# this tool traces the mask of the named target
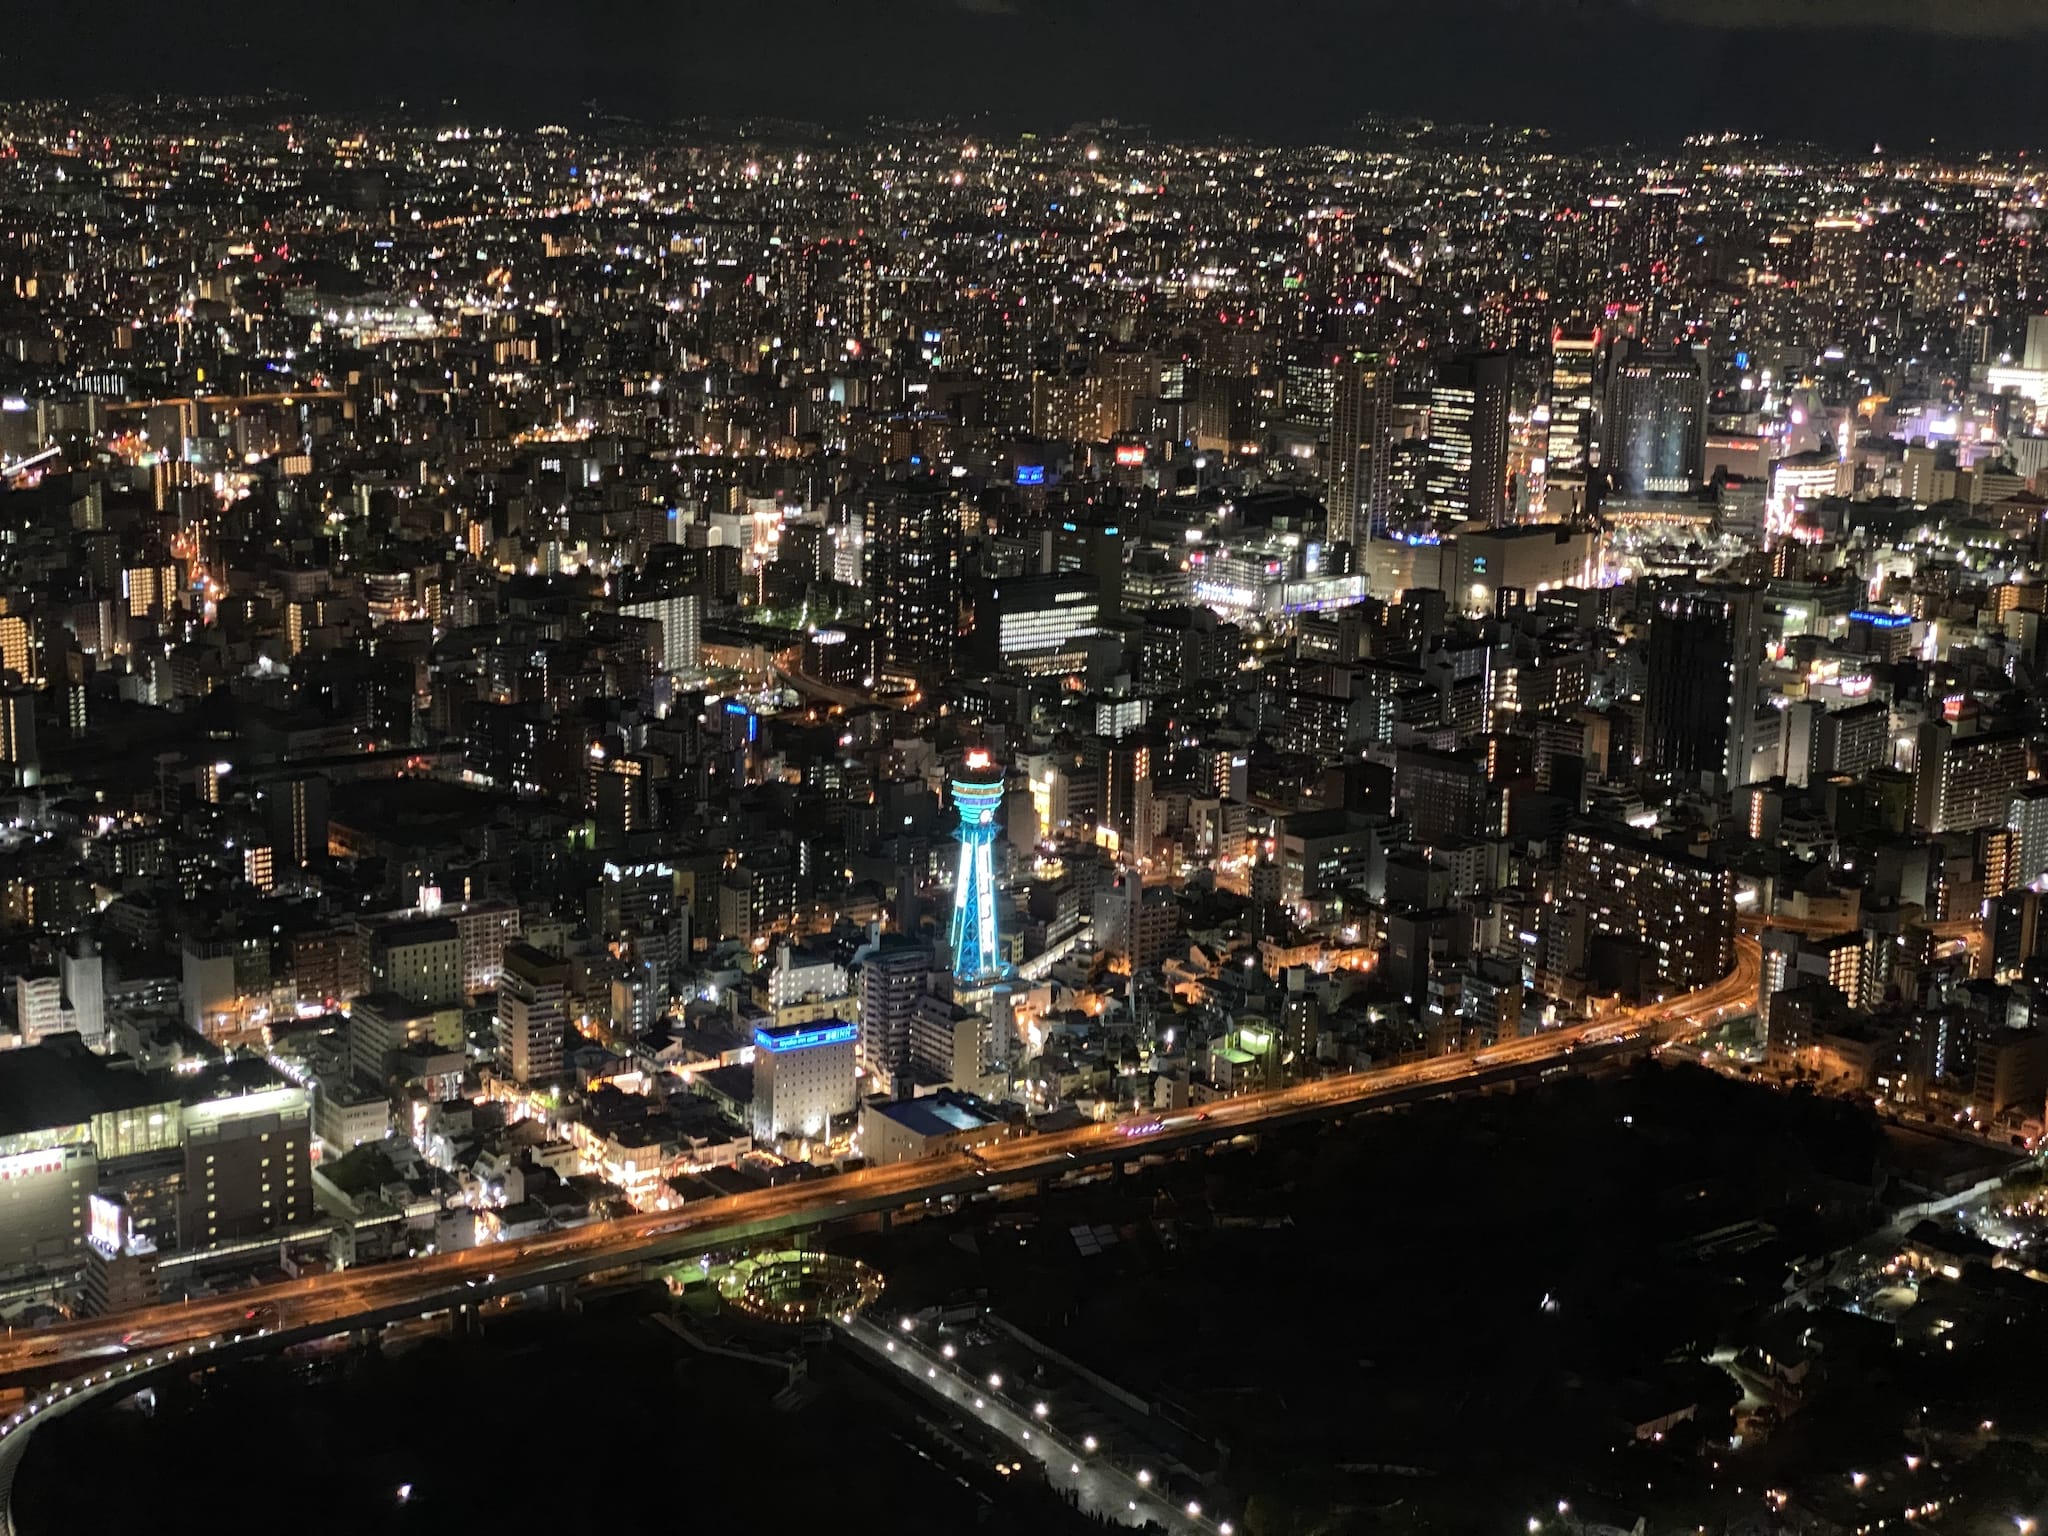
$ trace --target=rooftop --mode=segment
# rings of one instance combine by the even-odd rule
[[[38,1046],[0,1053],[0,1137],[87,1123],[97,1115],[177,1100],[180,1092],[163,1076],[118,1068],[87,1050],[77,1035],[59,1035]]]
[[[943,1089],[940,1093],[903,1100],[870,1100],[869,1108],[917,1135],[926,1137],[943,1136],[978,1130],[1002,1123],[1003,1117],[994,1107],[975,1095]]]

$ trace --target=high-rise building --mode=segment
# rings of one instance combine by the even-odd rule
[[[1721,775],[1730,786],[1746,781],[1762,645],[1760,595],[1754,588],[1698,588],[1668,592],[1657,599],[1648,626],[1645,661],[1648,683],[1644,713],[1643,764],[1674,781],[1696,781],[1701,774]]]
[[[1600,329],[1570,333],[1560,329],[1553,334],[1549,388],[1549,437],[1548,472],[1552,482],[1559,479],[1582,480],[1588,468],[1590,450],[1598,434]]]
[[[1392,440],[1392,381],[1378,355],[1363,354],[1338,358],[1333,365],[1332,403],[1327,465],[1328,535],[1331,542],[1358,543],[1371,537],[1375,528],[1384,526],[1388,508],[1388,462]]]
[[[1430,398],[1428,453],[1424,498],[1431,515],[1450,522],[1475,522],[1492,528],[1505,524],[1508,512],[1508,462],[1512,360],[1506,353],[1474,353],[1440,364]]]
[[[913,1025],[919,999],[931,990],[933,963],[932,947],[906,934],[887,933],[860,960],[859,1044],[861,1059],[872,1076],[892,1084],[910,1066]]]
[[[521,1084],[545,1080],[561,1073],[567,1024],[568,963],[523,942],[506,946],[495,1023],[497,1068]]]
[[[1281,380],[1282,403],[1286,420],[1300,430],[1318,436],[1327,432],[1331,424],[1335,376],[1328,353],[1304,347],[1287,358],[1283,366]]]
[[[87,1046],[96,1050],[105,1042],[104,961],[90,936],[82,936],[60,956],[60,976],[69,1025]]]
[[[875,601],[874,626],[883,638],[887,660],[905,664],[950,662],[959,629],[960,510],[956,493],[947,482],[929,477],[915,481],[877,485],[870,490],[865,506],[866,581]]]
[[[0,614],[0,668],[9,673],[16,684],[37,681],[35,661],[35,635],[27,619],[18,613]]]
[[[761,1025],[754,1030],[752,1130],[756,1142],[771,1145],[784,1135],[816,1139],[827,1134],[833,1117],[850,1113],[857,1103],[855,1065],[858,1026],[836,1018],[809,1022]]]
[[[1087,575],[1058,575],[990,579],[974,588],[971,650],[977,664],[989,671],[1015,670],[1037,676],[1085,671],[1089,640],[1101,632],[1102,605],[1095,580]]]
[[[1690,495],[1702,484],[1707,405],[1705,383],[1699,360],[1693,354],[1658,351],[1632,344],[1628,355],[1614,365],[1609,383],[1603,442],[1603,463],[1617,495],[1631,498]]]
[[[671,676],[694,678],[701,672],[703,598],[697,591],[683,590],[678,584],[668,583],[662,591],[640,594],[620,605],[621,615],[652,620],[661,626],[662,646],[660,662],[662,671]]]
[[[1049,572],[1062,576],[1084,576],[1094,581],[1103,622],[1112,622],[1120,615],[1124,578],[1124,540],[1118,521],[1114,516],[1080,516],[1064,522],[1050,534]]]
[[[182,1112],[185,1167],[179,1223],[180,1247],[198,1248],[292,1228],[317,1219],[312,1190],[312,1093],[253,1057],[242,1057],[210,1065],[185,1087]]]
[[[1517,351],[1510,354],[1510,376],[1508,397],[1507,500],[1502,519],[1509,524],[1519,523],[1543,511],[1548,480],[1550,413],[1548,406],[1550,358]]]
[[[1805,288],[1817,298],[1841,306],[1859,304],[1871,291],[1873,267],[1870,228],[1860,216],[1835,214],[1816,218],[1811,225],[1810,268]]]
[[[972,988],[989,984],[1003,973],[997,934],[997,909],[993,870],[996,814],[1002,803],[1005,775],[986,750],[970,750],[959,772],[951,777],[951,790],[958,817],[959,860],[955,880],[951,941],[955,987]]]
[[[0,687],[0,777],[15,783],[34,785],[39,777],[39,760],[35,725],[34,692],[23,687]]]
[[[2048,871],[2048,783],[2028,784],[2016,791],[2009,799],[2006,826],[2015,833],[2018,843],[2012,885],[2027,885]]]
[[[331,783],[322,773],[301,770],[271,781],[258,791],[258,799],[264,811],[266,827],[280,859],[292,867],[301,868],[326,855],[331,801]]]
[[[945,1082],[955,1089],[978,1093],[984,1090],[994,1055],[991,1021],[987,1014],[950,998],[931,995],[919,999],[913,1018],[911,1048],[913,1063],[927,1078]]]
[[[1915,823],[1929,833],[1960,831],[2007,824],[2013,796],[2027,780],[2026,738],[2018,732],[2000,731],[1964,736],[1948,720],[1923,721],[1918,731],[1914,781]]]
[[[1721,979],[1733,968],[1735,928],[1734,873],[1724,866],[1692,856],[1680,848],[1638,836],[1624,829],[1602,825],[1574,829],[1565,835],[1557,896],[1560,903],[1581,906],[1594,932],[1639,942],[1661,976],[1681,987],[1698,988]]]
[[[2048,315],[2032,315],[2027,319],[2022,365],[2027,371],[2048,372]]]

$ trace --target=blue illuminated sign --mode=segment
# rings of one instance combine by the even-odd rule
[[[847,1044],[856,1041],[858,1030],[854,1023],[835,1021],[818,1027],[789,1033],[776,1034],[765,1028],[756,1028],[753,1038],[757,1048],[779,1053],[828,1045]]]
[[[1864,622],[1881,629],[1893,629],[1910,625],[1912,620],[1910,615],[1878,612],[1865,610],[1856,610],[1851,613],[1850,618],[1852,622]]]
[[[1749,355],[1747,351],[1737,351],[1734,357],[1734,363],[1737,371],[1746,371],[1749,367]]]
[[[1015,482],[1018,486],[1032,485],[1044,485],[1046,472],[1044,465],[1025,465],[1021,464],[1016,467]]]
[[[942,339],[942,334],[939,330],[931,329],[925,329],[922,334],[924,345],[938,345]]]

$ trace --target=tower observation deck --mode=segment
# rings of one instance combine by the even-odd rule
[[[1004,797],[1005,775],[985,749],[970,750],[949,785],[958,817],[959,860],[955,883],[951,938],[955,984],[968,989],[990,985],[1004,976],[997,934],[997,911],[993,872],[993,850],[996,833],[996,814]]]

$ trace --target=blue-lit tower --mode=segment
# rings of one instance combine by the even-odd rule
[[[986,750],[976,748],[967,754],[960,770],[951,777],[951,790],[958,817],[959,861],[956,875],[951,939],[955,988],[971,989],[990,985],[1001,978],[1003,971],[997,935],[997,910],[993,871],[996,815],[1004,797],[1005,775]]]

